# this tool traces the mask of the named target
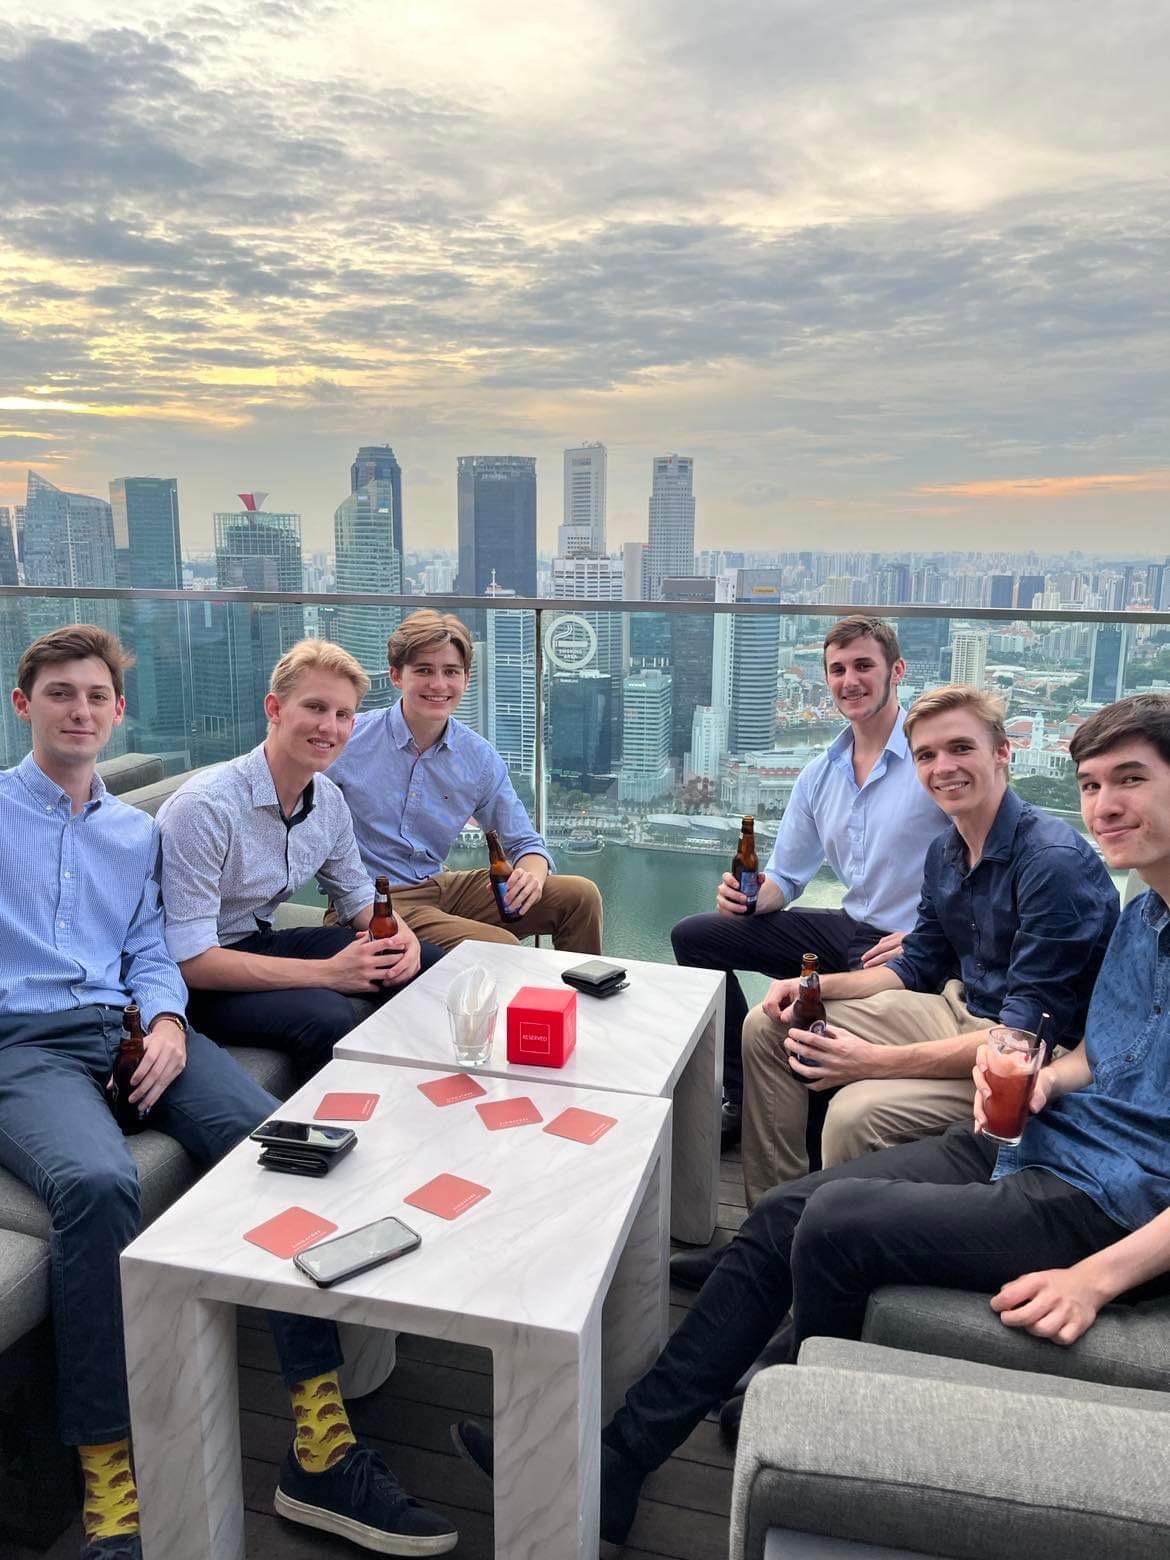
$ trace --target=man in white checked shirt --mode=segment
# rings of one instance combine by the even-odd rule
[[[78,1448],[85,1482],[82,1560],[142,1560],[137,1492],[131,1458],[118,1257],[142,1226],[137,1167],[105,1097],[126,1005],[137,1003],[146,1032],[145,1055],[132,1080],[131,1101],[202,1166],[214,1163],[279,1104],[218,1046],[186,1025],[184,983],[165,946],[157,877],[159,831],[150,816],[109,795],[94,766],[124,710],[123,674],[132,659],[108,630],[72,624],[37,639],[22,656],[12,703],[32,729],[32,752],[16,768],[0,773],[0,1164],[30,1187],[48,1206],[60,1438]],[[341,1354],[334,1324],[273,1312],[269,1318],[299,1427],[278,1478],[276,1509],[306,1526],[340,1533],[385,1555],[435,1555],[454,1548],[458,1535],[448,1520],[411,1502],[378,1455],[352,1437],[336,1383]],[[332,1395],[334,1404],[330,1445],[320,1447],[300,1403]]]

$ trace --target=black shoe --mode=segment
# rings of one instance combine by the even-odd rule
[[[80,1560],[143,1560],[143,1555],[140,1534],[92,1539],[84,1542],[80,1554]]]
[[[615,1560],[620,1555],[636,1516],[641,1486],[646,1476],[642,1468],[606,1440],[603,1431],[600,1478],[600,1560]]]
[[[721,1438],[728,1449],[734,1451],[737,1447],[744,1402],[744,1394],[737,1394],[726,1401],[720,1410],[718,1423]]]
[[[273,1503],[277,1514],[291,1521],[326,1532],[337,1534],[367,1549],[394,1556],[428,1556],[446,1553],[457,1547],[458,1533],[449,1520],[409,1499],[381,1457],[371,1448],[357,1443],[343,1460],[320,1474],[305,1473],[291,1449],[286,1453]]]
[[[742,1134],[742,1106],[737,1102],[724,1097],[721,1114],[721,1152],[734,1147],[740,1143]]]
[[[474,1421],[467,1420],[452,1424],[450,1428],[450,1435],[456,1451],[470,1464],[490,1481],[494,1476],[494,1452],[492,1434]]]
[[[714,1271],[727,1247],[720,1246],[674,1253],[669,1260],[670,1282],[688,1290],[700,1290]]]

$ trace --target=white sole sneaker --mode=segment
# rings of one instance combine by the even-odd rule
[[[420,1557],[439,1555],[452,1551],[458,1543],[458,1532],[429,1537],[395,1534],[371,1527],[355,1519],[295,1500],[278,1487],[274,1496],[274,1508],[277,1514],[295,1523],[340,1536],[368,1550],[393,1556]]]

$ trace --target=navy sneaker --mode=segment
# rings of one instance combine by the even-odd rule
[[[136,1533],[132,1535],[121,1535],[84,1541],[80,1554],[80,1560],[143,1560],[143,1555],[140,1535]]]
[[[369,1447],[357,1443],[345,1458],[324,1473],[305,1473],[290,1448],[282,1466],[273,1503],[277,1514],[291,1521],[343,1537],[367,1549],[393,1556],[430,1556],[450,1552],[458,1543],[458,1532],[447,1519],[409,1498],[379,1454]]]

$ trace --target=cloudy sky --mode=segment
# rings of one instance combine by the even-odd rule
[[[645,535],[651,456],[675,449],[696,458],[697,545],[1170,549],[1170,133],[1170,9],[1163,0],[1119,0],[1113,7],[1035,0],[532,0],[122,0],[115,28],[98,0],[39,0],[27,22],[0,24],[0,503],[20,501],[29,464],[60,485],[104,494],[111,475],[178,475],[185,541],[206,544],[212,513],[249,487],[304,515],[306,547],[327,547],[356,443],[389,440],[403,461],[408,545],[454,545],[455,457],[472,452],[537,455],[542,542],[555,541],[564,445],[599,438],[610,446],[610,545]]]

